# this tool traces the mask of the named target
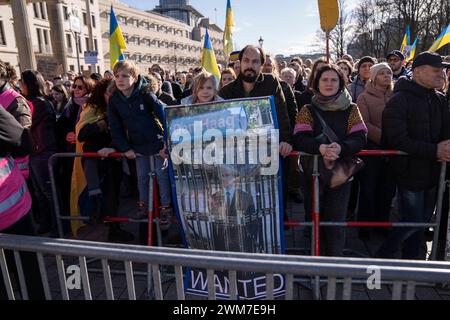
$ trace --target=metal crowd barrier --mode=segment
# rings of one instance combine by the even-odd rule
[[[237,272],[258,272],[266,275],[267,299],[273,300],[274,274],[282,274],[285,280],[285,299],[290,300],[300,298],[294,295],[294,277],[322,277],[327,283],[325,298],[331,300],[339,299],[348,300],[352,299],[352,288],[355,280],[367,281],[369,276],[368,271],[376,267],[380,272],[380,281],[392,283],[392,300],[399,300],[403,298],[410,300],[415,298],[416,288],[433,285],[441,285],[450,283],[450,262],[434,262],[349,258],[273,255],[164,248],[58,239],[0,234],[0,264],[3,281],[9,299],[13,300],[20,297],[27,300],[28,294],[20,256],[20,252],[32,252],[37,254],[38,266],[36,271],[41,277],[46,299],[51,301],[52,297],[48,275],[49,267],[45,262],[44,255],[56,258],[59,287],[63,301],[71,299],[67,283],[64,259],[69,257],[78,258],[83,295],[86,300],[93,300],[92,286],[85,260],[89,257],[101,259],[104,288],[107,300],[115,300],[110,269],[110,262],[119,261],[124,264],[128,299],[133,300],[137,299],[134,268],[142,264],[147,265],[150,271],[147,276],[151,278],[152,289],[157,300],[164,300],[161,278],[161,266],[172,266],[175,271],[176,299],[186,300],[183,283],[185,271],[189,268],[201,268],[207,270],[208,280],[208,299],[216,300],[216,288],[214,280],[214,270],[228,271],[229,279],[229,291],[231,299],[237,299]],[[5,250],[13,250],[18,276],[18,283],[15,287],[11,280],[10,268],[5,257]],[[338,283],[342,283],[342,297],[336,296],[340,290]],[[406,294],[402,293],[406,286]]]
[[[436,260],[439,231],[442,212],[442,207],[443,197],[445,190],[446,162],[442,162],[439,181],[435,214],[436,218],[434,223],[399,222],[320,222],[320,209],[319,178],[320,174],[318,168],[319,155],[313,155],[301,152],[292,152],[289,156],[310,156],[314,157],[313,176],[312,209],[312,222],[288,221],[285,222],[285,226],[296,227],[312,227],[312,235],[311,239],[312,243],[311,252],[313,256],[320,256],[320,226],[355,227],[369,227],[388,228],[395,227],[412,228],[410,227],[425,228],[430,227],[434,228],[434,232],[430,260]],[[359,156],[408,156],[404,152],[393,150],[363,150],[355,155]]]
[[[53,204],[56,218],[58,233],[60,238],[63,238],[64,234],[62,223],[62,220],[67,220],[72,221],[76,220],[81,221],[88,221],[90,217],[64,215],[61,214],[59,202],[59,197],[57,191],[54,170],[54,166],[57,160],[61,158],[75,158],[79,157],[84,158],[110,158],[119,159],[125,157],[120,153],[112,153],[107,157],[103,157],[96,153],[57,153],[50,157],[48,164],[49,174],[51,186]],[[156,226],[158,245],[161,245],[161,232],[159,226],[159,197],[157,189],[157,184],[154,163],[149,174],[149,205],[148,218],[140,220],[133,220],[127,217],[115,217],[107,216],[104,218],[104,222],[129,222],[148,223],[148,236],[147,243],[149,246],[153,245],[153,237],[154,239],[152,224],[148,221],[153,221]]]

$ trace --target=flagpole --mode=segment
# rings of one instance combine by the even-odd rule
[[[329,48],[330,34],[328,30],[326,33],[326,56],[327,62],[329,65],[330,61],[330,46]]]

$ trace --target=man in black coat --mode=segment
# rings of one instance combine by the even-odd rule
[[[429,52],[424,52],[416,57],[413,64],[413,76],[411,80],[403,78],[398,81],[394,95],[387,104],[383,113],[382,134],[385,147],[406,152],[409,156],[399,156],[391,159],[392,173],[398,187],[398,194],[399,208],[402,222],[429,222],[434,211],[440,170],[440,161],[450,161],[450,116],[445,97],[435,89],[442,89],[444,82],[444,68],[447,64],[443,63],[439,55]],[[420,249],[424,244],[424,230],[420,228],[401,228],[394,229],[379,250],[377,256],[387,258],[394,258],[397,251],[401,249],[403,259],[420,259]]]

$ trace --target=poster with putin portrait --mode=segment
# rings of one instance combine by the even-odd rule
[[[216,251],[274,254],[284,253],[281,192],[281,183],[279,159],[278,127],[275,115],[274,103],[271,97],[232,100],[184,106],[166,107],[164,111],[167,143],[171,159],[170,172],[177,216],[183,231],[182,237],[187,248]],[[238,299],[266,299],[265,275],[237,270],[236,277]],[[189,269],[186,274],[185,283],[185,293],[208,296],[208,279],[206,270]],[[227,271],[216,270],[213,276],[217,299],[228,299],[230,295],[230,281]],[[274,297],[284,295],[284,276],[275,273],[274,278]]]

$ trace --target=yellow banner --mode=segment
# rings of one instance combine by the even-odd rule
[[[339,6],[337,0],[318,0],[320,18],[321,28],[324,32],[329,32],[333,30],[336,25],[339,18]]]

